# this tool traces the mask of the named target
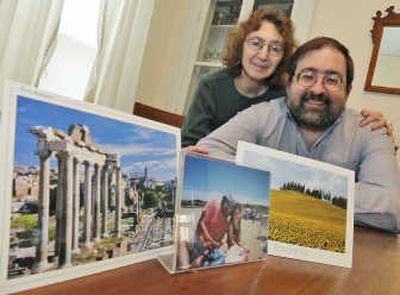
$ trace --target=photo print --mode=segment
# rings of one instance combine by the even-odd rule
[[[182,178],[177,220],[175,252],[175,259],[176,271],[183,271],[191,269],[199,269],[260,260],[265,258],[267,254],[268,226],[269,190],[270,174],[267,172],[212,159],[183,153],[181,174]]]
[[[2,149],[2,165],[1,191],[3,197],[1,201],[3,231],[2,236],[1,260],[2,280],[10,285],[19,286],[23,281],[29,285],[31,281],[53,282],[53,277],[60,281],[58,274],[62,271],[64,279],[95,272],[155,257],[158,252],[173,243],[173,222],[177,173],[177,157],[180,144],[179,129],[102,107],[38,92],[27,87],[12,85],[5,100],[2,128]]]
[[[236,163],[271,172],[271,193],[269,227],[269,254],[280,256],[347,267],[351,267],[352,263],[354,194],[354,172],[343,168],[272,149],[244,142],[239,142]]]

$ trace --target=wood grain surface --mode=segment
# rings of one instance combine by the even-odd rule
[[[400,294],[400,236],[381,233],[374,231],[357,228],[355,232],[353,259],[353,269],[348,269],[334,266],[305,262],[291,259],[269,256],[266,261],[200,271],[174,275],[169,275],[163,268],[157,260],[153,260],[106,272],[27,291],[18,294],[156,294],[164,295],[169,294],[314,294]]]

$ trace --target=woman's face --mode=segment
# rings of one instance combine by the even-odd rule
[[[274,72],[282,59],[284,52],[284,46],[282,37],[273,23],[264,21],[258,30],[250,33],[246,36],[243,46],[242,65],[242,73],[252,80],[261,81],[271,76]]]

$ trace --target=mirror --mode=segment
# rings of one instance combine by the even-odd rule
[[[385,93],[400,94],[400,76],[399,72],[400,66],[400,14],[394,13],[394,6],[391,6],[386,9],[387,15],[386,17],[382,17],[382,11],[377,11],[375,16],[373,17],[374,23],[373,29],[371,31],[373,44],[373,48],[366,80],[364,90]]]

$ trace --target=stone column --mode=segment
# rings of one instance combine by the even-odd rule
[[[107,226],[108,222],[108,200],[109,188],[108,183],[109,177],[108,172],[108,168],[106,165],[103,169],[102,182],[102,202],[103,206],[102,217],[102,221],[101,232],[103,237],[108,237],[108,230]]]
[[[92,167],[90,163],[88,162],[84,162],[85,168],[85,179],[84,202],[84,213],[83,232],[84,236],[83,239],[85,247],[90,247],[91,243],[91,221],[92,217],[91,215],[91,211],[92,203],[91,205],[92,189]]]
[[[137,190],[137,213],[138,221],[140,222],[139,218],[140,216],[141,211],[142,201],[140,194],[139,190],[138,192]]]
[[[48,251],[48,244],[49,236],[48,238],[49,220],[49,207],[50,202],[49,197],[49,189],[50,167],[50,159],[51,153],[47,151],[39,151],[38,155],[40,159],[39,191],[39,197],[38,220],[39,242],[36,248],[36,268],[39,272],[47,267]]]
[[[62,234],[64,231],[64,221],[62,216],[63,208],[63,197],[64,195],[63,190],[64,186],[63,186],[65,174],[65,163],[64,158],[60,156],[60,153],[57,153],[58,167],[57,184],[56,207],[56,213],[55,211],[56,219],[56,227],[55,250],[55,254],[60,260],[60,257]]]
[[[171,209],[172,209],[174,214],[172,215],[175,216],[175,208],[176,196],[177,186],[177,182],[176,177],[172,182],[172,188],[171,195],[172,201],[171,199],[172,204],[171,205]],[[170,226],[173,231],[173,226],[174,218],[173,216],[172,218],[170,218]]]
[[[95,202],[94,210],[95,208],[94,215],[94,224],[95,222],[94,229],[94,237],[95,241],[99,241],[100,239],[101,223],[100,213],[101,213],[100,209],[101,205],[101,194],[100,183],[101,185],[100,174],[101,168],[98,163],[95,165],[94,186],[94,204]]]
[[[175,210],[176,193],[176,180],[174,180],[176,179],[172,180],[171,185],[171,202],[172,210]]]
[[[121,202],[123,197],[122,192],[122,178],[120,166],[115,169],[116,177],[116,204],[115,223],[115,228],[116,236],[119,237],[121,236],[121,224],[122,206]]]
[[[65,152],[62,156],[64,157],[65,165],[65,170],[63,188],[63,210],[64,230],[62,233],[62,241],[60,251],[60,262],[61,266],[66,267],[71,266],[72,256],[72,247],[73,225],[73,162],[73,158],[70,153]]]
[[[80,164],[79,160],[75,158],[74,160],[73,167],[73,201],[74,199],[73,206],[73,238],[72,247],[73,253],[79,253],[79,232],[80,204],[80,185],[79,170]]]

